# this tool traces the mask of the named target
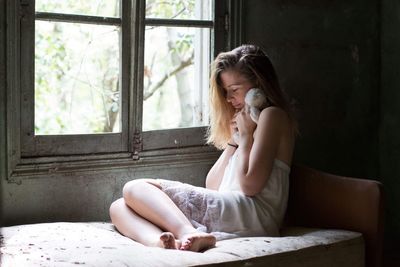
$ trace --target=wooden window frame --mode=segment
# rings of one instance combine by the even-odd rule
[[[7,38],[6,52],[7,80],[7,179],[12,182],[41,175],[52,173],[84,171],[92,171],[117,168],[123,168],[153,164],[166,164],[184,160],[196,162],[208,159],[216,155],[216,150],[205,145],[205,138],[206,127],[199,127],[142,132],[141,126],[143,90],[142,92],[143,64],[135,64],[131,62],[143,62],[144,30],[146,25],[177,23],[175,21],[145,18],[145,0],[122,0],[121,9],[121,19],[107,19],[102,22],[108,24],[121,23],[123,40],[121,77],[121,93],[125,95],[122,103],[125,120],[122,124],[122,132],[109,134],[56,136],[33,136],[33,122],[26,110],[33,110],[33,71],[25,71],[33,66],[34,46],[27,47],[25,42],[35,37],[25,35],[27,32],[34,33],[34,0],[6,0]],[[228,50],[240,44],[242,39],[241,24],[242,0],[215,0],[215,18],[213,22],[214,58],[218,52]],[[65,17],[46,13],[37,13],[36,18],[63,21],[70,19],[87,23],[99,23],[98,19],[92,16],[69,15]],[[186,25],[211,27],[209,22],[201,22],[190,20],[178,22]],[[71,142],[82,142],[86,143],[83,149],[78,151],[70,147]]]
[[[128,152],[128,137],[129,133],[128,118],[129,81],[130,71],[130,52],[131,43],[130,34],[131,16],[130,12],[131,8],[129,0],[122,0],[120,7],[121,18],[93,16],[44,12],[35,12],[35,6],[34,1],[21,7],[22,17],[20,25],[21,37],[21,69],[20,74],[22,84],[21,89],[22,97],[21,114],[21,156],[26,158],[31,157],[73,155],[93,154],[123,152]],[[121,27],[121,31],[120,42],[122,46],[120,58],[121,58],[120,67],[121,72],[120,77],[121,84],[120,88],[122,112],[121,116],[122,120],[121,133],[87,134],[55,135],[35,135],[34,130],[34,63],[34,54],[35,30],[34,25],[37,20],[42,21],[89,24],[113,26],[117,26]]]

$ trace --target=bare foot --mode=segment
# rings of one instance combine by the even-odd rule
[[[187,250],[197,252],[203,251],[214,246],[215,246],[216,240],[215,236],[212,235],[212,234],[197,232],[185,235],[182,239],[182,243],[180,247],[180,250]]]
[[[174,235],[170,232],[163,232],[160,236],[159,246],[166,249],[176,249],[180,248],[181,244],[180,241],[176,240]]]

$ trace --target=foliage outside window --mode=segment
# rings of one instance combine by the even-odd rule
[[[165,20],[165,22],[159,21],[157,26],[151,25],[145,27],[145,35],[144,90],[143,130],[153,130],[207,125],[208,121],[207,91],[208,87],[208,72],[212,50],[211,43],[211,29],[205,23],[203,27],[198,26],[184,27],[190,24],[180,20],[212,21],[213,17],[213,1],[186,0],[182,1],[147,0],[146,5],[146,18]]]
[[[55,22],[47,18],[37,18],[35,24],[35,135],[86,134],[121,132],[121,95],[120,84],[121,66],[120,62],[121,48],[121,25],[103,25],[74,22],[73,18],[63,22]],[[181,20],[212,20],[212,1],[179,0],[181,1],[149,0],[146,3],[146,18],[170,20],[177,20],[176,27],[153,25],[145,27],[143,82],[143,110],[142,123],[144,131],[207,125],[208,117],[207,97],[208,79],[208,71],[211,54],[211,29],[206,27],[185,27]],[[120,18],[120,1],[75,1],[70,0],[62,1],[36,0],[35,11],[52,14],[72,14],[84,16],[105,16],[113,18]]]

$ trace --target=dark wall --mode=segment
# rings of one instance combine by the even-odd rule
[[[275,65],[283,87],[296,100],[297,104],[301,135],[298,139],[295,155],[295,161],[326,171],[337,174],[379,180],[384,184],[386,199],[386,240],[400,240],[400,68],[400,33],[400,2],[396,0],[315,1],[307,0],[268,0],[245,0],[244,42],[260,44],[270,56]]]
[[[0,225],[2,224],[3,212],[3,207],[2,186],[5,175],[5,162],[6,156],[5,152],[6,142],[6,129],[5,124],[6,120],[5,118],[6,114],[5,110],[6,100],[5,84],[6,86],[5,70],[6,72],[5,65],[5,30],[5,0],[0,0]]]
[[[379,84],[380,61],[379,48],[379,19],[378,0],[342,1],[319,1],[245,0],[245,42],[260,44],[270,56],[277,69],[282,86],[295,100],[297,104],[301,135],[298,140],[295,157],[296,161],[333,173],[370,178],[378,178],[379,170],[378,166]]]
[[[381,105],[380,128],[380,174],[384,183],[386,192],[386,201],[387,205],[386,216],[387,227],[390,231],[387,235],[389,239],[396,240],[397,246],[400,246],[398,242],[400,239],[400,34],[399,30],[400,26],[400,2],[396,0],[382,0],[382,60]]]

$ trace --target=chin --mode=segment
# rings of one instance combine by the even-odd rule
[[[233,107],[237,110],[241,110],[243,107],[243,105],[237,105]]]

